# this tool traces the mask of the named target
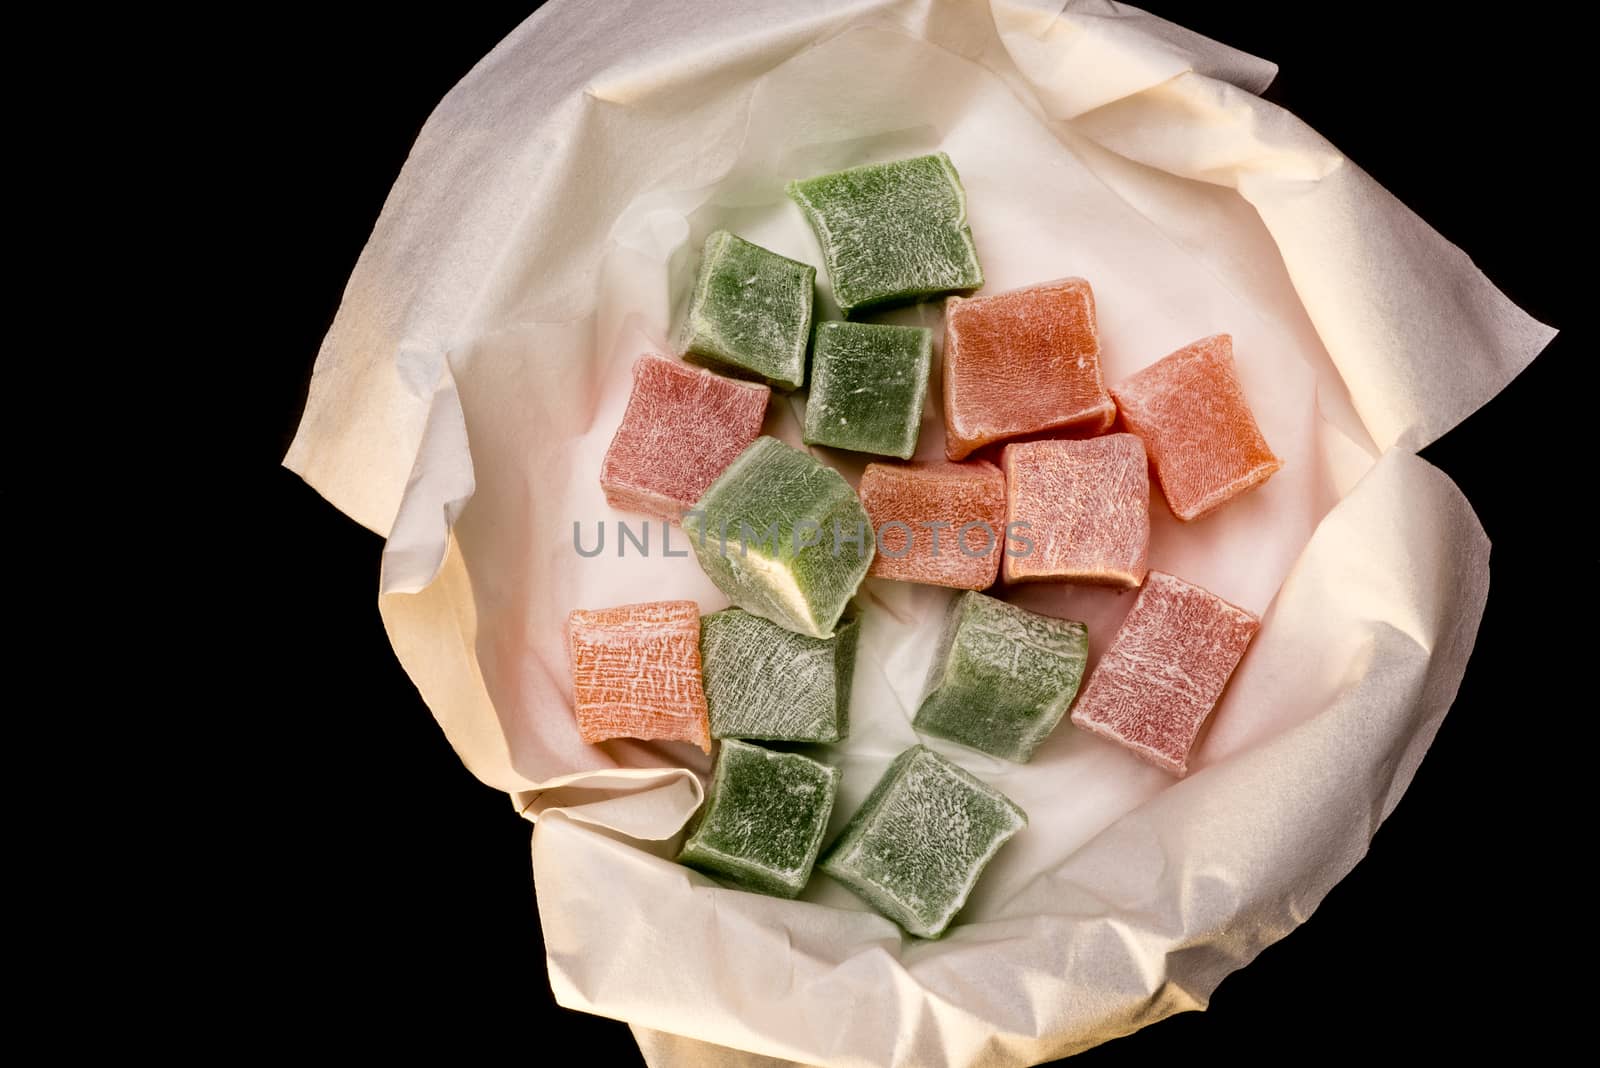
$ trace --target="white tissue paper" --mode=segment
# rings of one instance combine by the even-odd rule
[[[878,0],[797,5],[781,0],[555,2],[516,29],[444,99],[421,133],[354,272],[318,359],[303,423],[285,462],[340,509],[387,538],[379,605],[395,650],[466,765],[527,814],[551,985],[560,1004],[629,1021],[650,1064],[1028,1065],[1071,1053],[1205,1003],[1222,978],[1301,923],[1358,858],[1411,779],[1460,683],[1487,593],[1489,545],[1469,505],[1448,479],[1413,454],[1499,392],[1554,335],[1514,307],[1452,246],[1295,117],[1257,98],[1276,68],[1137,10],[1109,2]],[[708,612],[727,603],[690,557],[663,557],[656,520],[650,557],[614,555],[616,522],[598,487],[598,466],[628,398],[630,364],[642,351],[669,351],[705,234],[721,227],[821,269],[819,248],[782,188],[787,179],[936,150],[948,152],[967,188],[971,225],[991,293],[1068,274],[1089,278],[1097,296],[1106,380],[1113,383],[1200,336],[1231,332],[1244,390],[1284,470],[1203,522],[1182,526],[1155,502],[1150,561],[1265,617],[1182,782],[1064,723],[1025,767],[935,741],[928,743],[1021,803],[1032,822],[993,862],[949,935],[913,940],[823,876],[796,902],[726,890],[670,861],[680,830],[701,799],[706,757],[683,743],[582,745],[572,718],[561,625],[571,608],[692,597]],[[905,745],[948,591],[869,579],[849,743],[826,750],[845,771],[834,831]],[[1012,598],[1035,611],[1086,621],[1098,656],[1133,598],[1110,591],[1044,584]],[[797,444],[801,398],[777,398],[766,430]],[[936,371],[918,458],[943,455]],[[939,307],[925,304],[880,318],[940,328]],[[574,551],[575,522],[590,547],[600,522],[614,539],[593,559]],[[837,315],[821,275],[818,316]]]

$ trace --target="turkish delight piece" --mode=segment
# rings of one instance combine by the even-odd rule
[[[699,609],[693,600],[637,604],[597,610],[575,610],[568,615],[565,636],[572,676],[575,714],[583,742],[591,744],[619,737],[692,742],[710,753],[710,727],[701,674]]]
[[[632,389],[622,422],[607,451],[601,467],[601,484],[609,504],[621,510],[643,512],[674,520],[695,503],[735,457],[760,435],[770,390],[762,384],[733,381],[659,355],[646,354],[634,363]]]
[[[946,456],[955,461],[992,442],[1051,430],[1098,435],[1110,427],[1117,411],[1102,376],[1094,297],[1089,283],[1076,277],[995,295],[947,300],[943,374]]]
[[[870,576],[963,589],[984,589],[996,582],[1005,538],[1006,502],[1005,479],[999,467],[982,461],[969,463],[927,462],[904,464],[868,464],[857,490],[878,538],[879,548],[869,571]]]
[[[740,377],[758,379],[779,390],[790,391],[804,383],[806,354],[811,332],[815,268],[772,252],[720,229],[707,237],[686,323],[685,359]]]
[[[681,521],[704,571],[735,605],[796,632],[818,638],[832,637],[837,622],[868,570],[875,550],[866,515],[854,491],[838,472],[774,438],[762,436],[736,458]]]
[[[722,742],[705,804],[679,855],[678,861],[745,889],[792,899],[804,889],[817,856],[841,779],[839,770],[799,754],[776,752],[732,739]]]
[[[705,616],[701,622],[701,659],[712,737],[834,744],[847,738],[849,701],[859,632],[859,616],[848,609],[829,640],[800,635],[736,607]]]
[[[925,328],[832,321],[817,325],[812,360],[812,381],[806,404],[803,434],[804,443],[910,459],[916,450],[932,354],[932,332]]]
[[[920,744],[898,755],[819,864],[822,869],[914,936],[937,938],[964,904],[980,875],[1000,847],[1027,824],[1026,813],[1006,796]]]
[[[1266,481],[1283,466],[1262,437],[1235,372],[1231,335],[1219,334],[1193,343],[1133,375],[1111,391],[1126,427],[1143,440],[1158,482],[1173,514],[1183,522],[1201,518],[1236,496]]]
[[[937,154],[872,165],[788,183],[787,191],[805,214],[819,241],[837,302],[845,315],[870,307],[921,300],[954,291],[972,290],[984,281],[967,218],[965,191],[947,154]]]
[[[966,592],[952,602],[924,699],[914,719],[914,729],[1018,763],[1026,763],[1059,723],[1077,694],[1087,660],[1087,630],[1082,623],[1043,616],[977,592]]]
[[[1003,567],[1006,582],[1056,581],[1134,589],[1144,581],[1150,532],[1148,461],[1138,437],[1124,433],[1080,440],[1050,440],[1006,445],[1002,454],[1007,497],[1007,523],[1017,543],[1005,557]]]
[[[1178,776],[1186,774],[1188,755],[1203,724],[1260,624],[1255,616],[1201,588],[1166,573],[1152,570],[1123,624],[1090,675],[1071,718],[1074,725],[1122,745],[1150,763]]]

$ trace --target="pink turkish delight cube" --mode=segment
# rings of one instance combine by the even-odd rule
[[[622,422],[602,462],[601,483],[608,503],[621,510],[648,513],[676,521],[691,508],[732,461],[760,435],[770,390],[766,385],[731,380],[659,355],[646,353],[634,364],[632,390]]]
[[[1007,500],[1007,523],[1013,542],[1002,564],[1006,583],[1050,581],[1132,588],[1144,582],[1150,533],[1148,463],[1140,440],[1129,433],[1079,440],[1051,440],[1007,445],[1002,454]]]
[[[1127,748],[1141,758],[1177,776],[1186,774],[1189,754],[1202,727],[1260,624],[1256,616],[1197,586],[1163,572],[1152,570],[1121,628],[1092,671],[1070,716],[1073,724]]]

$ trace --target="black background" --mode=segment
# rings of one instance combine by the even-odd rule
[[[234,921],[265,933],[260,962],[292,962],[294,979],[274,992],[271,1031],[284,1038],[316,1025],[366,1044],[454,1039],[463,1054],[511,1043],[532,1057],[580,1042],[602,1064],[640,1063],[625,1025],[556,1008],[546,978],[528,858],[529,825],[461,766],[390,651],[375,604],[381,540],[348,520],[277,464],[292,437],[316,350],[389,187],[430,109],[531,7],[455,4],[417,20],[379,12],[361,19],[274,15],[252,27],[248,129],[256,140],[253,259],[270,273],[250,403],[261,417],[253,561],[265,561],[270,642],[254,678],[266,707],[249,729],[273,764],[267,804],[251,822],[251,881],[273,904]],[[1552,576],[1596,558],[1571,516],[1592,479],[1570,477],[1594,452],[1578,443],[1579,407],[1593,397],[1569,331],[1503,394],[1425,453],[1466,491],[1495,545],[1490,602],[1462,691],[1414,783],[1362,862],[1301,929],[1223,983],[1205,1014],[1185,1014],[1083,1055],[1083,1064],[1112,1065],[1183,1054],[1256,1060],[1308,1047],[1332,1057],[1390,1054],[1524,1053],[1574,1011],[1571,992],[1537,971],[1539,961],[1570,949],[1537,923],[1594,898],[1553,842],[1570,772],[1530,725],[1591,716],[1559,691],[1559,658],[1538,655],[1522,622],[1557,611]],[[1385,21],[1383,5],[1150,3],[1145,7],[1281,66],[1267,97],[1298,114],[1469,254],[1515,300],[1543,322],[1577,326],[1578,244],[1568,130],[1593,126],[1572,87],[1561,27],[1444,16]]]

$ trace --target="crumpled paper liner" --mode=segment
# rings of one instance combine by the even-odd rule
[[[1488,545],[1468,505],[1445,477],[1411,454],[1491,398],[1554,334],[1512,306],[1459,252],[1297,119],[1255,98],[1274,68],[1144,13],[1111,3],[947,2],[556,3],[524,23],[447,96],[420,135],[356,269],[318,360],[305,416],[286,463],[344,511],[386,537],[380,609],[397,653],[465,763],[534,820],[533,859],[552,985],[561,1004],[629,1020],[651,1065],[768,1063],[938,1065],[1027,1064],[1070,1053],[1204,1002],[1223,977],[1299,924],[1353,864],[1409,782],[1459,684],[1486,597]],[[823,877],[796,903],[725,890],[669,861],[678,831],[700,800],[705,757],[683,744],[581,743],[571,718],[559,626],[569,608],[691,596],[709,611],[726,603],[690,558],[664,558],[655,523],[651,558],[577,555],[571,533],[627,519],[606,508],[596,478],[639,352],[668,349],[704,234],[720,226],[821,267],[813,239],[781,190],[787,178],[941,148],[961,171],[990,291],[1076,273],[1095,284],[1108,382],[1208,333],[1232,332],[1244,387],[1284,470],[1265,486],[1190,527],[1155,505],[1150,560],[1266,617],[1181,783],[1066,725],[1023,767],[933,743],[1025,806],[1032,822],[996,859],[952,933],[936,943],[913,940]],[[905,744],[947,591],[869,580],[849,744],[827,750],[845,771],[839,824]],[[1097,656],[1132,600],[1111,591],[1037,585],[1017,603],[1087,622]],[[766,430],[798,443],[798,401],[777,401]],[[918,457],[943,450],[935,382]],[[934,307],[896,311],[892,321],[938,325]],[[852,478],[861,461],[828,454]],[[819,279],[819,314],[834,313]]]

